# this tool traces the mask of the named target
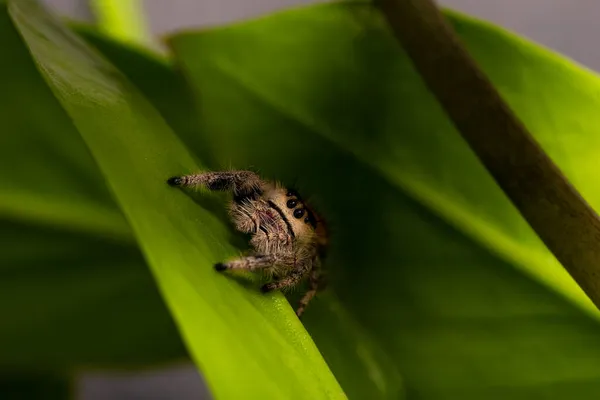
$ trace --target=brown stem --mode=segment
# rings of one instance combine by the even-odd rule
[[[374,0],[383,12],[395,35],[413,62],[430,91],[434,94],[455,126],[499,185],[550,250],[587,294],[596,306],[600,309],[600,221],[596,213],[585,201],[533,138],[521,121],[517,118],[470,56],[438,8],[432,0]]]

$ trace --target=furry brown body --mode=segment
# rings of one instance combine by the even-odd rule
[[[221,171],[169,178],[168,183],[173,186],[187,187],[202,186],[211,190],[230,191],[234,194],[228,211],[237,230],[253,235],[250,244],[255,248],[251,255],[216,264],[215,268],[219,271],[231,269],[240,269],[252,271],[261,270],[272,273],[274,280],[262,286],[263,292],[294,287],[305,279],[309,278],[309,289],[302,298],[296,312],[298,316],[302,315],[307,305],[317,292],[320,274],[321,258],[327,245],[327,232],[323,222],[295,191],[287,189],[275,182],[262,180],[259,176],[250,171]]]

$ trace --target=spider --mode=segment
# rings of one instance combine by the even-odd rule
[[[323,221],[316,214],[300,197],[295,190],[288,189],[276,182],[261,179],[258,175],[249,170],[210,172],[174,177],[167,180],[168,185],[182,187],[204,187],[214,191],[229,191],[234,194],[229,207],[229,214],[237,230],[252,235],[250,243],[254,249],[250,255],[218,263],[214,266],[217,271],[240,270],[272,272],[274,279],[260,288],[265,293],[275,290],[293,288],[308,277],[309,288],[300,300],[296,313],[299,318],[304,312],[306,307],[317,292],[320,280],[321,264],[327,245],[327,231]]]

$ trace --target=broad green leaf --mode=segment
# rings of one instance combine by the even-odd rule
[[[81,25],[76,31],[97,48],[137,86],[161,113],[172,128],[202,160],[212,160],[212,156],[202,144],[202,139],[187,88],[178,73],[165,63],[144,54],[141,50],[112,41]],[[328,364],[334,367],[338,364],[346,366],[343,370],[346,391],[351,384],[350,392],[355,393],[353,397],[366,398],[381,390],[394,397],[399,396],[402,392],[402,379],[394,366],[386,362],[386,357],[379,352],[374,344],[370,343],[350,317],[341,313],[334,303],[329,310],[321,309],[324,318],[336,320],[335,324],[328,325],[327,330],[317,338],[323,344],[326,340],[335,345],[335,357],[329,354]],[[212,210],[218,214],[217,209]]]
[[[122,74],[75,35],[64,27],[34,1],[10,1],[9,12],[44,78],[91,152],[131,227],[165,299],[175,318],[190,352],[201,368],[216,398],[344,398],[343,393],[316,348],[282,295],[264,296],[257,291],[241,290],[239,283],[215,272],[212,267],[214,263],[234,254],[234,248],[228,243],[230,231],[218,218],[184,194],[167,186],[164,180],[175,174],[188,173],[199,168],[182,143],[152,106]]]
[[[213,169],[254,167],[266,176],[296,183],[332,225],[332,250],[327,262],[330,293],[321,297],[306,311],[306,325],[349,398],[387,398],[460,399],[596,398],[600,393],[600,355],[599,314],[516,211],[448,121],[375,9],[364,3],[327,4],[288,11],[227,27],[178,34],[169,39],[177,61],[195,89],[204,142],[214,155]],[[600,148],[599,136],[600,80],[595,75],[539,47],[482,22],[452,13],[447,14],[474,57],[545,149],[594,207],[600,207],[600,191],[595,178]],[[339,351],[348,340],[360,345],[350,352]],[[360,362],[368,373],[357,379]]]
[[[161,114],[164,119],[186,145],[202,160],[211,159],[211,155],[203,144],[201,135],[199,131],[200,126],[193,101],[192,92],[183,76],[173,68],[171,60],[161,58],[143,48],[112,40],[101,34],[92,27],[80,24],[74,26],[75,31],[98,50],[133,83]]]
[[[202,137],[193,107],[193,99],[190,99],[189,90],[177,71],[173,70],[170,65],[154,57],[149,57],[140,49],[114,42],[86,27],[79,26],[76,31],[97,48],[135,84],[153,104],[179,136],[201,160],[214,160],[208,147],[202,144]],[[373,393],[384,391],[388,396],[396,398],[402,394],[402,380],[396,368],[386,361],[385,355],[380,352],[375,344],[369,342],[358,326],[353,322],[351,317],[339,312],[339,308],[335,303],[335,298],[331,298],[333,303],[329,309],[319,309],[323,314],[322,318],[335,320],[335,324],[328,325],[326,330],[317,338],[323,346],[324,341],[328,341],[335,345],[335,357],[330,353],[328,359],[331,368],[339,364],[344,366],[342,378],[345,382],[345,391],[351,386],[350,392],[354,393],[353,398],[369,398]],[[219,209],[213,207],[213,212],[219,214]]]
[[[3,44],[0,50],[0,120],[2,124],[0,139],[0,325],[0,368],[11,370],[16,367],[25,369],[72,368],[82,365],[135,365],[160,362],[184,357],[186,353],[175,326],[138,249],[128,224],[114,201],[95,163],[80,136],[36,69],[33,61],[9,18],[5,4],[0,4],[0,36]]]
[[[0,138],[2,182],[2,191],[0,195],[0,215],[83,231],[95,234],[120,238],[131,241],[130,230],[125,220],[114,204],[93,160],[65,114],[37,72],[6,12],[6,5],[0,5],[2,12],[0,16],[0,33],[6,44],[2,49],[0,77],[3,89],[0,93],[2,104],[0,111],[5,132]]]
[[[129,245],[75,232],[2,220],[0,227],[0,262],[1,268],[0,292],[3,300],[0,304],[0,313],[3,317],[0,333],[1,352],[0,365],[5,368],[40,369],[75,368],[85,365],[121,367],[169,361],[186,355],[172,320],[138,250]]]

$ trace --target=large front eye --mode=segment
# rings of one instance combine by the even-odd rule
[[[295,208],[298,203],[296,199],[289,199],[286,204],[288,208],[293,209],[291,208]]]
[[[295,218],[299,219],[304,215],[305,211],[306,210],[299,208],[301,209],[296,209],[293,214]]]

